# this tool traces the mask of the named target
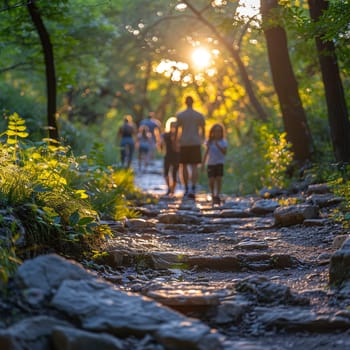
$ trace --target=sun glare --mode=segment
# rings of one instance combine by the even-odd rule
[[[202,48],[196,48],[193,52],[191,56],[193,64],[194,64],[197,69],[202,69],[206,68],[210,65],[211,59],[211,55],[206,49]]]
[[[239,6],[237,10],[237,11],[239,15],[248,17],[252,17],[258,14],[259,13],[260,5],[260,0],[240,0],[239,2]]]

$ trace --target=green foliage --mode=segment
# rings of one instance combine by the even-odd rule
[[[350,165],[341,164],[343,165],[337,165],[335,169],[333,168],[331,174],[329,170],[327,181],[328,184],[331,188],[333,193],[338,196],[344,199],[343,200],[340,206],[333,210],[332,215],[334,219],[342,224],[344,228],[350,228]]]
[[[19,222],[25,233],[26,249],[20,252],[21,256],[49,250],[61,251],[66,254],[70,251],[69,245],[74,246],[76,250],[88,248],[90,243],[102,239],[111,234],[109,227],[100,223],[100,216],[105,215],[116,219],[137,215],[127,207],[128,203],[125,192],[130,196],[135,192],[132,173],[123,171],[104,165],[102,156],[103,150],[102,145],[95,145],[91,153],[93,157],[77,159],[70,153],[69,149],[50,139],[35,143],[25,142],[28,135],[24,119],[15,113],[8,118],[8,129],[1,135],[6,136],[6,142],[0,145],[0,208],[6,208],[12,212],[16,222]],[[4,279],[10,274],[16,261],[16,249],[14,244],[3,243],[0,248],[1,262],[1,273]],[[12,242],[16,235],[12,235],[7,242]]]
[[[19,231],[20,224],[13,218],[8,210],[1,210],[0,217],[0,289],[3,283],[7,283],[9,277],[14,274],[17,268],[21,261],[17,258],[14,246],[15,246],[16,241],[19,237]]]
[[[135,212],[131,209],[127,209],[130,204],[130,199],[138,193],[134,187],[133,174],[131,170],[123,169],[118,169],[110,165],[105,165],[104,156],[104,145],[98,143],[94,143],[91,150],[89,157],[82,166],[84,173],[84,181],[81,185],[89,195],[90,200],[93,206],[102,217],[118,220],[128,216],[136,216]]]
[[[238,135],[229,135],[232,151],[228,154],[227,182],[235,191],[252,192],[264,185],[274,186],[285,180],[276,180],[283,172],[283,163],[271,180],[266,164],[274,164],[274,158],[283,158],[284,151],[277,149],[276,154],[260,145],[255,132],[249,132],[256,117],[235,61],[210,28],[197,20],[188,9],[179,10],[178,1],[124,0],[104,1],[98,4],[93,0],[54,0],[36,2],[52,40],[57,75],[58,105],[57,112],[60,135],[69,149],[56,151],[63,153],[70,165],[55,172],[51,165],[47,173],[53,173],[55,181],[61,181],[60,176],[68,182],[63,186],[85,191],[99,216],[106,208],[109,217],[123,216],[123,205],[117,210],[112,208],[122,195],[121,187],[128,186],[127,179],[133,174],[123,174],[105,164],[116,164],[119,153],[115,143],[115,136],[118,124],[126,113],[131,113],[137,122],[149,110],[155,111],[160,119],[165,119],[181,108],[184,94],[190,93],[195,96],[196,108],[201,110],[209,120],[221,121]],[[333,41],[336,47],[346,96],[349,96],[349,1],[331,0],[329,9],[314,27],[311,22],[306,1],[281,1],[281,8],[276,20],[281,21],[287,30],[289,51],[317,154],[317,161],[331,154],[324,90],[320,73],[314,37],[321,30],[325,38]],[[1,51],[0,110],[9,113],[16,111],[25,118],[31,140],[42,140],[45,124],[45,70],[40,41],[28,14],[25,1],[7,0],[1,13],[0,29]],[[280,110],[268,67],[266,47],[258,16],[247,21],[236,16],[237,1],[208,2],[199,0],[194,5],[208,21],[237,51],[244,64],[256,95],[277,130],[281,127]],[[205,45],[212,53],[213,65],[210,73],[196,70],[190,59],[192,48]],[[74,151],[75,156],[92,152],[89,158],[94,158],[91,139],[104,145],[97,162],[100,166],[95,173],[94,165],[67,155]],[[189,67],[183,70],[157,72],[157,66],[166,61],[185,63]],[[16,177],[18,192],[14,183],[9,197],[15,197],[27,192],[23,185],[31,175],[24,172],[21,179]],[[1,149],[1,154],[11,151],[12,155],[22,151],[21,147]],[[38,145],[45,154],[48,142]],[[107,187],[111,178],[116,186]],[[281,145],[282,141],[276,135],[276,144]],[[105,190],[97,191],[98,186],[102,186]],[[28,142],[22,150],[29,148]],[[20,157],[19,162],[27,162]]]
[[[291,144],[286,139],[286,133],[284,132],[280,133],[267,125],[262,125],[257,131],[257,150],[260,154],[261,158],[265,165],[262,169],[261,176],[261,181],[264,187],[273,188],[281,188],[285,187],[287,183],[286,178],[286,173],[293,160],[293,154],[291,150]]]
[[[252,193],[264,187],[271,188],[283,188],[287,187],[290,181],[287,174],[288,167],[291,165],[292,159],[291,145],[287,142],[285,133],[281,133],[277,130],[270,126],[256,124],[253,131],[253,137],[248,139],[247,142],[238,146],[234,146],[228,151],[226,166],[226,174],[224,178],[224,191],[228,192],[243,193]]]

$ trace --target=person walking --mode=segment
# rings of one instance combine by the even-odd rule
[[[180,146],[180,160],[182,181],[185,188],[184,197],[187,198],[195,199],[196,187],[199,175],[198,172],[198,164],[202,163],[201,150],[201,146],[204,140],[205,134],[205,120],[204,116],[193,108],[193,100],[192,96],[186,96],[185,101],[187,108],[177,114],[176,139]]]
[[[163,164],[163,171],[164,177],[167,187],[167,191],[166,195],[170,196],[174,195],[177,183],[177,179],[179,166],[179,151],[178,146],[175,139],[176,129],[177,122],[175,117],[172,117],[167,120],[165,127],[165,132],[161,134],[161,145],[160,143],[161,150],[164,150],[165,152]]]
[[[119,128],[117,137],[120,139],[121,161],[122,167],[130,168],[134,152],[135,146],[135,142],[134,137],[136,136],[137,130],[135,124],[134,125],[131,115],[124,116],[124,122],[120,128]]]
[[[219,124],[214,124],[211,128],[209,132],[209,136],[206,142],[206,150],[203,157],[202,168],[203,170],[206,162],[207,164],[207,173],[209,181],[209,187],[211,192],[212,202],[213,205],[217,204],[220,205],[221,201],[220,197],[222,185],[222,180],[224,173],[224,167],[225,157],[227,150],[228,145],[225,136],[225,131],[223,125]]]
[[[146,171],[148,165],[149,155],[150,149],[152,145],[152,136],[148,129],[147,125],[143,125],[139,127],[139,128],[136,140],[136,147],[138,151],[138,167],[141,172],[142,168]]]
[[[151,144],[149,152],[149,160],[153,160],[155,156],[155,153],[160,142],[161,127],[161,123],[154,116],[154,112],[149,112],[148,117],[140,121],[140,126],[147,126],[150,133],[151,133],[152,137]]]

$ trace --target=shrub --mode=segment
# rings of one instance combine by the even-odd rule
[[[97,150],[90,159],[82,156],[79,160],[73,156],[68,147],[63,146],[54,140],[47,139],[34,143],[28,142],[25,121],[15,113],[8,117],[8,128],[1,136],[6,138],[0,149],[0,208],[7,208],[21,224],[25,232],[25,249],[20,251],[16,247],[14,243],[15,234],[8,238],[7,243],[0,246],[1,268],[1,275],[3,279],[11,273],[18,253],[23,257],[40,253],[44,251],[53,251],[60,252],[66,255],[73,254],[84,254],[92,243],[112,234],[109,227],[100,223],[100,217],[103,215],[117,219],[128,216],[136,216],[135,212],[127,207],[125,193],[136,193],[133,183],[132,173],[119,170],[101,163]]]
[[[245,143],[238,146],[232,146],[228,151],[224,181],[224,191],[231,191],[242,194],[253,193],[264,187],[269,188],[284,188],[288,186],[290,182],[287,171],[292,162],[293,154],[291,150],[291,145],[287,142],[285,133],[281,133],[271,126],[265,125],[255,125],[252,131],[252,135],[247,139]]]

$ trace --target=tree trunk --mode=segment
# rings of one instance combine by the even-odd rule
[[[47,96],[47,116],[49,131],[49,137],[58,141],[59,137],[56,118],[56,107],[57,109],[56,100],[57,95],[56,88],[56,80],[54,60],[53,50],[49,34],[42,19],[39,11],[34,0],[27,2],[27,7],[32,20],[40,38],[41,44],[43,49],[46,72]]]
[[[299,163],[303,163],[311,158],[312,144],[312,140],[307,121],[305,112],[299,95],[297,83],[292,67],[288,51],[286,32],[279,24],[271,24],[270,18],[271,10],[278,10],[278,0],[261,0],[261,11],[263,22],[263,28],[266,40],[272,78],[279,101],[283,119],[285,132],[287,133],[287,139],[292,145],[292,149],[294,153],[294,160]]]
[[[333,148],[335,159],[339,162],[350,162],[350,128],[346,103],[342,82],[340,77],[336,54],[334,45],[332,41],[326,41],[321,38],[322,33],[316,37],[316,43],[326,97],[328,113],[328,118]],[[329,3],[327,0],[308,0],[309,5],[310,15],[313,21],[317,22],[322,15],[324,11],[328,9]]]

